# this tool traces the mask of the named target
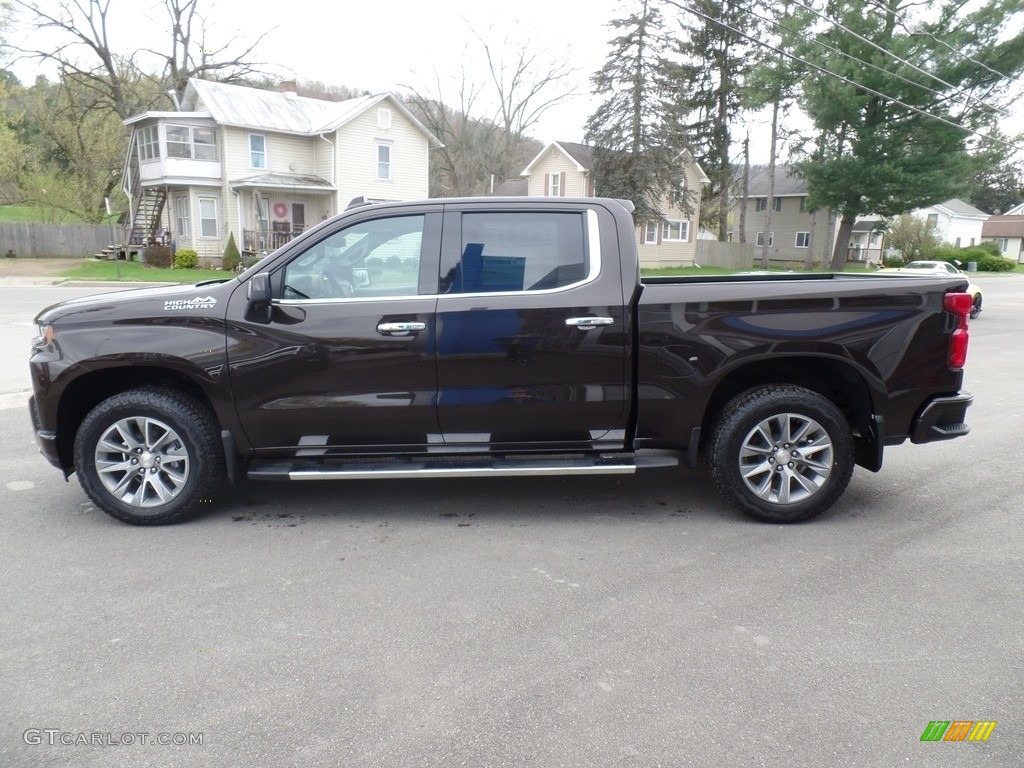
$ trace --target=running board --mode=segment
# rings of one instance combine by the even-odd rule
[[[639,469],[679,466],[677,455],[659,455],[650,456],[545,458],[477,460],[471,459],[463,460],[453,459],[365,462],[255,461],[250,466],[246,476],[252,480],[350,480],[367,479],[402,479],[432,477],[501,477],[587,475],[612,475],[633,474]]]

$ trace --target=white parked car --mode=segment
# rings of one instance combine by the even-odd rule
[[[959,267],[951,263],[943,261],[919,260],[910,262],[899,268],[889,268],[878,270],[884,273],[910,273],[921,274],[954,275],[962,276],[969,279],[968,274],[959,269]],[[980,287],[969,281],[968,290],[972,297],[972,307],[970,315],[972,319],[976,318],[981,314],[983,299]]]

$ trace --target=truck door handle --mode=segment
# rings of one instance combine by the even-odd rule
[[[377,326],[377,332],[384,335],[403,336],[424,331],[427,323],[415,321],[403,321],[401,322],[380,322]]]
[[[582,317],[568,318],[564,321],[567,326],[574,327],[585,331],[604,326],[613,325],[614,319],[610,317],[591,317]]]

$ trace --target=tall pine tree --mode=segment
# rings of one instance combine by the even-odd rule
[[[683,182],[683,170],[679,155],[683,148],[670,101],[672,94],[667,77],[673,40],[664,30],[664,19],[654,0],[638,0],[635,11],[626,18],[609,22],[618,35],[610,43],[612,50],[607,62],[593,77],[594,92],[604,99],[587,121],[586,141],[594,147],[593,170],[596,191],[599,195],[632,200],[637,220],[663,220],[660,198]]]
[[[749,0],[692,0],[684,5],[676,5],[684,12],[679,16],[682,27],[678,48],[682,63],[673,69],[674,108],[683,120],[685,138],[692,152],[710,179],[702,203],[702,219],[718,233],[719,240],[726,241],[729,229],[728,217],[734,173],[732,158],[732,128],[742,109],[741,88],[752,63],[752,44],[743,35],[750,25]]]

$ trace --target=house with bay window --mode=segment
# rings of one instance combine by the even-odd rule
[[[710,180],[689,153],[684,152],[679,159],[683,169],[684,182],[678,189],[667,191],[662,200],[661,210],[664,221],[637,222],[636,235],[641,265],[646,268],[693,265],[695,259],[702,186]],[[526,181],[525,187],[517,187],[507,182],[500,188],[508,193],[516,192],[533,196],[566,197],[593,196],[602,194],[592,175],[593,149],[590,145],[555,140],[543,148],[520,174]],[[685,210],[688,199],[689,211]]]
[[[333,102],[297,96],[292,82],[275,92],[193,78],[175,111],[147,112],[124,121],[132,131],[121,184],[131,204],[124,239],[133,250],[155,242],[196,250],[203,265],[218,265],[230,234],[244,253],[256,255],[276,249],[306,229],[344,209],[356,196],[377,201],[425,198],[428,194],[428,152],[440,143],[395,96],[386,93]]]

